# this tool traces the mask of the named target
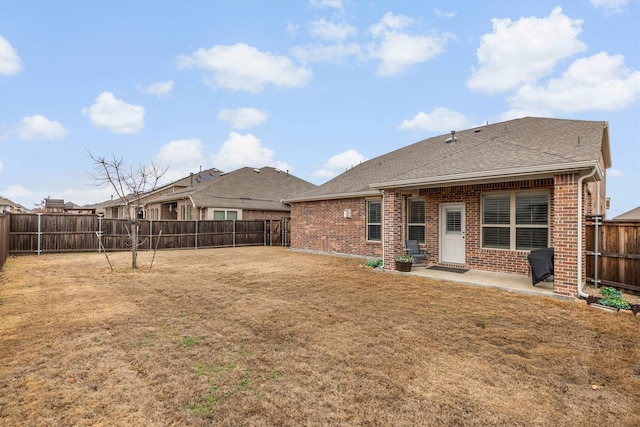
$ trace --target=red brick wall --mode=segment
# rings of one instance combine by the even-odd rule
[[[242,220],[275,220],[280,221],[282,218],[287,217],[286,218],[290,217],[290,212],[286,211],[262,211],[246,210],[242,210]]]
[[[555,211],[553,217],[555,232],[554,249],[554,293],[575,296],[577,292],[577,246],[578,230],[577,217],[578,209],[577,205],[578,201],[577,186],[578,177],[575,173],[555,176],[554,192],[556,201]]]
[[[550,194],[550,246],[555,247],[555,270],[554,293],[573,296],[577,295],[577,185],[578,175],[571,174],[545,179],[516,181],[512,182],[436,188],[421,189],[418,194],[426,200],[426,247],[431,253],[429,263],[439,262],[439,209],[441,203],[463,202],[465,206],[466,236],[465,242],[466,260],[465,267],[472,269],[530,275],[530,267],[527,259],[528,251],[482,249],[480,240],[481,196],[489,192],[546,189]],[[366,203],[364,197],[339,200],[293,203],[291,212],[292,248],[366,256],[383,257],[382,244],[366,242]],[[402,253],[406,229],[404,225],[399,226],[405,216],[404,207],[408,195],[392,190],[384,192],[383,207],[383,228],[385,267],[395,268],[395,256]],[[597,204],[597,188],[593,188],[591,196],[584,190],[584,213]],[[343,218],[344,209],[351,209],[352,219]]]
[[[529,251],[516,251],[496,249],[485,249],[481,248],[480,226],[481,222],[481,196],[491,192],[546,189],[550,191],[550,214],[553,218],[554,205],[553,182],[552,179],[530,180],[502,183],[460,186],[426,189],[421,190],[420,195],[426,196],[426,214],[427,218],[426,231],[426,248],[430,253],[429,263],[439,263],[439,209],[441,203],[465,203],[465,268],[525,275],[530,275],[530,268],[527,258]],[[553,246],[553,222],[550,226],[550,245]]]
[[[402,231],[406,228],[403,225],[404,210],[403,208],[406,204],[406,199],[398,191],[392,190],[385,190],[383,196],[383,259],[385,268],[390,269],[395,269],[395,256],[404,254],[404,235],[407,233]]]
[[[291,208],[291,248],[298,249],[376,257],[382,257],[382,242],[366,242],[366,200],[362,198],[351,198],[334,200],[292,203]],[[344,218],[344,209],[351,209],[351,219]]]

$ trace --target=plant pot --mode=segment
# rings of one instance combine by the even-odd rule
[[[412,263],[410,263],[396,262],[396,269],[397,271],[406,272],[410,272],[412,268]]]

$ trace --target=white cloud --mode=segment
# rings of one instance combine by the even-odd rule
[[[3,193],[5,197],[10,199],[28,197],[32,195],[33,193],[22,185],[18,184],[14,185],[8,187]]]
[[[551,79],[544,85],[523,85],[516,94],[508,99],[510,105],[518,109],[533,111],[562,113],[595,110],[611,111],[625,108],[640,98],[640,71],[632,71],[625,66],[623,56],[619,55],[612,56],[604,51],[590,57],[581,58],[573,62],[565,72],[558,78]]]
[[[338,63],[350,57],[360,56],[361,50],[360,44],[352,43],[348,44],[336,43],[337,44],[323,45],[316,44],[304,46],[298,46],[291,49],[291,53],[301,62],[315,62]]]
[[[473,126],[473,121],[468,117],[463,114],[439,106],[429,113],[419,112],[412,119],[404,120],[398,127],[399,130],[414,131],[437,132],[446,132],[459,129],[466,129]]]
[[[585,44],[577,38],[582,30],[582,20],[577,19],[573,20],[563,14],[561,7],[556,7],[547,18],[530,17],[522,18],[514,22],[509,19],[492,18],[493,28],[492,33],[484,35],[477,51],[478,67],[473,67],[471,76],[466,82],[470,88],[491,93],[513,90],[524,84],[531,84],[553,72],[555,65],[561,60],[586,49]]]
[[[275,55],[268,52],[262,52],[255,48],[243,43],[239,43],[232,45],[217,45],[209,49],[199,49],[191,55],[183,55],[178,58],[180,68],[201,68],[212,72],[212,80],[207,79],[208,83],[213,86],[256,93],[260,92],[266,84],[272,84],[280,88],[289,87],[303,87],[308,84],[312,76],[311,70],[303,66],[295,66],[288,57]]]
[[[456,15],[456,13],[455,12],[451,12],[443,11],[439,9],[434,9],[434,12],[438,18],[443,19],[450,19],[455,17]]]
[[[625,174],[622,170],[618,169],[610,169],[607,171],[607,175],[611,177],[621,177],[625,175]]]
[[[381,76],[390,76],[398,74],[404,71],[413,64],[424,62],[435,57],[444,51],[447,41],[451,36],[446,34],[436,35],[411,35],[400,31],[412,24],[413,20],[405,15],[395,15],[389,12],[379,22],[370,28],[371,34],[377,38],[381,38],[380,42],[370,47],[370,57],[382,60],[377,69],[377,74]]]
[[[340,10],[343,8],[343,1],[341,0],[309,0],[309,6],[315,8],[323,9],[324,8],[328,8]]]
[[[74,203],[81,206],[91,204],[100,203],[109,200],[114,193],[114,189],[110,186],[105,187],[101,187],[89,189],[82,189],[66,188],[56,195],[56,198],[60,198]]]
[[[114,133],[134,133],[139,131],[143,128],[145,111],[144,107],[130,104],[115,98],[111,92],[103,92],[95,99],[95,103],[91,107],[82,109],[82,115],[88,116],[93,125],[100,128],[104,128]]]
[[[240,108],[238,109],[221,109],[217,117],[219,120],[229,122],[234,129],[244,129],[264,123],[268,117],[266,113],[254,108]]]
[[[370,31],[374,37],[382,36],[389,32],[393,32],[401,30],[409,26],[413,23],[413,19],[405,15],[395,15],[391,12],[387,12],[382,18],[379,22],[370,27]]]
[[[66,137],[69,133],[67,129],[59,122],[49,120],[45,117],[41,115],[37,115],[33,116],[27,116],[23,118],[17,128],[18,136],[19,138],[24,140],[43,139],[58,139]]]
[[[9,42],[8,40],[1,36],[0,37],[0,74],[9,75],[14,75],[18,73],[23,70],[22,64],[22,60],[18,55],[16,51]]]
[[[301,27],[301,25],[293,23],[288,23],[286,27],[286,32],[291,35],[296,35]]]
[[[621,13],[624,7],[628,4],[628,0],[590,0],[591,4],[595,7],[604,9],[606,13],[609,13],[613,14],[617,13]]]
[[[243,167],[259,167],[270,166],[278,168],[282,170],[291,170],[292,168],[287,164],[274,159],[275,152],[267,147],[263,147],[260,139],[251,134],[240,134],[232,131],[217,153],[211,155],[211,160],[214,167],[226,171],[231,171]]]
[[[326,164],[320,169],[313,172],[311,176],[315,178],[331,178],[367,160],[363,155],[359,154],[356,150],[351,149],[342,153],[332,156]]]
[[[163,146],[154,157],[154,163],[162,168],[167,167],[169,168],[162,181],[171,182],[186,176],[190,173],[199,171],[205,160],[203,143],[198,139],[183,139],[171,141]]]
[[[170,96],[174,86],[174,82],[171,80],[164,82],[157,82],[145,87],[146,86],[138,86],[138,90],[143,93],[154,95],[159,97],[163,97]]]
[[[0,161],[0,173],[1,175],[4,169],[4,166],[1,160]]]
[[[345,39],[357,35],[357,29],[349,24],[343,22],[337,23],[328,21],[324,19],[320,19],[311,22],[309,25],[309,30],[313,38],[322,40],[337,41],[341,41]]]

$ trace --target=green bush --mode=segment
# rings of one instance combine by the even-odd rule
[[[370,260],[365,262],[365,266],[370,267],[377,268],[381,268],[383,264],[383,260],[382,259],[379,259],[375,260]]]
[[[600,304],[618,309],[630,309],[629,303],[623,299],[620,291],[614,288],[606,287],[600,290],[600,294],[606,297],[599,300]]]

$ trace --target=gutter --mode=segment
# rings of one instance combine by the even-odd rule
[[[589,296],[587,293],[583,291],[582,279],[582,263],[583,255],[582,240],[583,234],[582,230],[583,216],[583,190],[582,185],[584,180],[595,175],[596,171],[596,167],[594,167],[588,174],[581,176],[578,180],[578,236],[577,251],[578,249],[577,258],[577,289],[579,297],[585,299]]]

